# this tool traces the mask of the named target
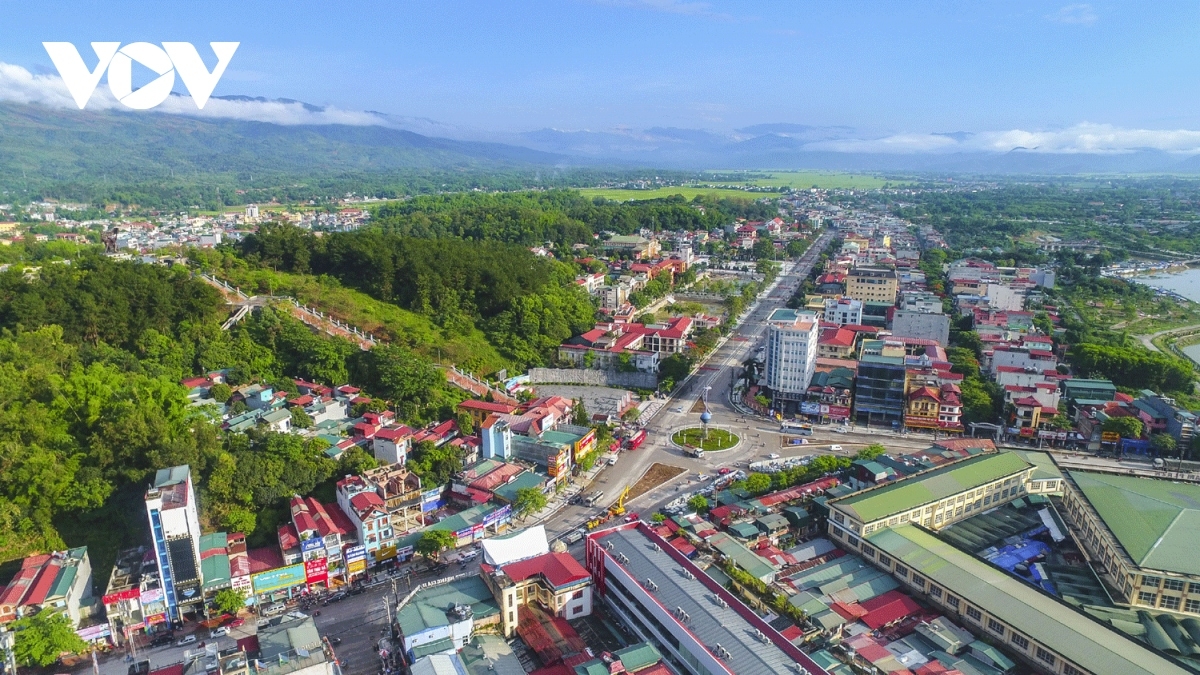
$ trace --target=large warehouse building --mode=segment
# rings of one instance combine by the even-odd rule
[[[677,672],[693,675],[804,675],[826,675],[826,671],[777,632],[740,601],[640,521],[588,535],[586,557],[597,591],[613,614],[643,639],[654,644]]]

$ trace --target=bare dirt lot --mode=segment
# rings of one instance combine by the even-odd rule
[[[632,487],[626,500],[631,500],[649,491],[686,471],[684,468],[658,463],[654,463],[646,472]]]

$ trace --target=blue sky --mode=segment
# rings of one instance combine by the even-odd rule
[[[1200,6],[1195,3],[1037,2],[741,2],[673,0],[561,0],[545,2],[420,2],[334,3],[257,1],[225,2],[0,2],[0,61],[39,74],[54,72],[41,41],[144,41],[241,41],[241,46],[215,93],[290,98],[347,110],[373,110],[487,130],[647,128],[661,126],[730,130],[754,124],[779,122],[851,126],[870,136],[958,131],[1053,131],[1086,123],[1141,130],[1200,129]]]

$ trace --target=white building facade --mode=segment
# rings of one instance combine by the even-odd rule
[[[818,348],[818,320],[814,313],[781,308],[774,311],[768,319],[768,324],[765,365],[765,382],[777,398],[800,400],[805,395],[814,374]]]

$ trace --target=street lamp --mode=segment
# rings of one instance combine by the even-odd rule
[[[701,415],[700,418],[702,425],[702,437],[705,442],[708,438],[708,424],[712,417],[707,404],[708,391],[713,387],[707,385],[704,389],[704,393],[702,399],[704,407],[704,411]]]

